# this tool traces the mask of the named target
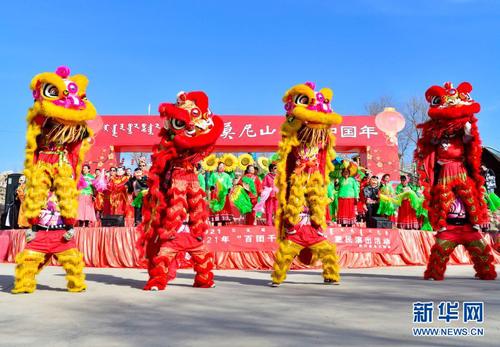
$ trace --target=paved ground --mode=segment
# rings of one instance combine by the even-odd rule
[[[140,290],[146,278],[145,271],[136,269],[86,269],[88,290],[82,294],[66,293],[64,276],[60,267],[47,267],[39,276],[38,291],[30,295],[9,295],[14,267],[10,264],[0,264],[0,346],[254,346],[497,346],[500,338],[500,281],[480,281],[472,279],[472,266],[455,266],[449,268],[447,281],[441,282],[428,282],[421,279],[423,267],[410,267],[343,270],[343,283],[339,286],[324,286],[318,271],[296,271],[291,273],[286,284],[279,288],[268,288],[269,273],[253,271],[220,271],[216,273],[217,289],[195,289],[191,287],[193,275],[189,270],[181,271],[178,278],[163,292],[145,292]],[[425,300],[437,302],[441,300],[482,300],[486,304],[485,337],[424,338],[411,336],[412,302]]]

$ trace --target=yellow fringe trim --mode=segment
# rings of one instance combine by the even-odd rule
[[[338,282],[340,281],[340,270],[339,259],[336,250],[336,245],[327,240],[325,240],[310,247],[310,248],[313,253],[313,258],[318,258],[322,262],[323,266],[323,275],[324,279],[331,280]]]
[[[282,283],[286,278],[287,273],[294,258],[299,254],[303,247],[292,241],[288,240],[284,240],[279,243],[279,248],[276,254],[272,272],[271,276],[274,283]]]
[[[36,279],[35,277],[38,272],[40,265],[44,262],[46,254],[30,250],[24,250],[16,256],[16,265],[15,274],[14,287],[11,292],[14,294],[23,293],[33,293],[36,288]]]
[[[76,218],[78,209],[78,191],[76,186],[76,182],[73,177],[73,169],[69,164],[65,163],[61,165],[38,162],[35,166],[31,168],[30,173],[31,179],[27,180],[26,197],[23,202],[23,206],[26,218],[34,218],[39,216],[40,212],[46,205],[49,191],[53,188],[58,200],[58,204],[62,217],[67,218]]]
[[[80,292],[86,289],[85,279],[85,275],[83,271],[85,264],[83,260],[83,254],[76,249],[77,248],[73,248],[63,252],[55,254],[59,262],[63,267],[66,272],[67,286],[68,291],[73,292]]]

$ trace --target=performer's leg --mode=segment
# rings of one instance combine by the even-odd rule
[[[12,290],[12,294],[25,293],[31,293],[35,291],[36,287],[36,281],[35,277],[39,269],[39,267],[45,260],[45,254],[43,253],[30,250],[26,249],[20,253],[16,256],[16,263],[14,287]]]
[[[427,266],[427,268],[424,274],[424,279],[444,280],[444,274],[446,270],[446,266],[450,256],[453,252],[455,248],[458,244],[456,242],[440,239],[436,237],[435,242],[431,249],[431,252]]]
[[[148,281],[143,289],[146,290],[164,290],[166,287],[169,280],[175,278],[169,271],[172,264],[172,269],[176,270],[176,266],[171,263],[175,262],[175,258],[177,253],[175,250],[167,248],[162,247],[158,255],[150,259],[148,267],[149,280]]]
[[[498,276],[495,270],[494,259],[490,245],[487,244],[484,239],[474,241],[470,242],[464,245],[468,251],[476,271],[476,277],[483,280],[493,280]]]
[[[205,198],[206,194],[199,186],[196,182],[191,182],[187,191],[187,199],[189,215],[189,225],[191,234],[188,238],[193,238],[193,242],[197,242],[192,235],[198,235],[198,237],[202,239],[208,227],[207,221],[208,217],[208,206]],[[199,244],[200,245],[188,251],[192,257],[194,265],[194,269],[196,273],[193,287],[209,288],[214,286],[213,275],[213,254],[211,254],[201,240]]]
[[[85,275],[83,271],[85,264],[83,260],[83,255],[77,248],[72,248],[65,251],[56,254],[57,259],[62,266],[66,272],[67,286],[68,291],[73,292],[80,292],[86,289],[85,279]]]
[[[49,192],[52,182],[47,166],[43,165],[39,165],[34,167],[33,171],[31,175],[31,179],[26,182],[26,197],[23,203],[24,205],[24,213],[31,225],[36,224],[41,211],[46,205]]]
[[[338,256],[336,252],[336,245],[326,240],[322,241],[309,247],[316,256],[322,261],[323,267],[323,276],[326,283],[338,283],[340,280],[340,269]]]
[[[215,286],[213,278],[214,276],[212,271],[214,266],[213,259],[213,253],[208,251],[203,243],[199,249],[189,252],[192,257],[194,266],[194,270],[196,273],[193,286],[201,288],[210,288]]]
[[[78,207],[78,191],[73,176],[73,170],[71,166],[66,163],[58,168],[58,171],[55,175],[54,179],[55,193],[58,200],[58,204],[64,223],[68,226],[74,226],[77,217]]]
[[[289,269],[293,260],[300,252],[304,247],[292,241],[288,240],[282,240],[279,244],[279,248],[276,254],[274,263],[273,268],[272,278],[273,284],[278,285],[283,282],[286,278],[287,272]]]

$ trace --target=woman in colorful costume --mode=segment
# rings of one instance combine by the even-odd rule
[[[231,205],[229,192],[232,188],[233,184],[233,180],[230,175],[226,172],[224,163],[220,162],[217,167],[217,171],[211,173],[208,182],[208,186],[210,190],[211,198],[209,206],[211,211],[210,220],[214,225],[225,225],[233,222],[234,218]]]
[[[352,177],[349,169],[345,167],[342,171],[342,176],[339,180],[338,203],[337,219],[337,223],[343,226],[353,226],[356,222],[356,203],[359,198],[359,183]]]
[[[115,176],[111,176],[108,182],[109,197],[110,203],[110,215],[120,215],[125,216],[129,213],[129,209],[128,184],[129,178],[125,175],[125,171],[123,167],[118,167]]]
[[[265,200],[265,207],[266,225],[270,226],[274,226],[274,218],[276,214],[278,206],[278,202],[277,197],[278,190],[276,186],[275,181],[277,171],[277,167],[275,163],[271,163],[269,166],[269,172],[264,178],[262,183],[263,191],[268,190],[267,198]]]
[[[27,179],[27,193],[23,205],[27,217],[32,229],[27,230],[27,244],[24,250],[16,256],[15,284],[12,293],[32,293],[36,288],[35,274],[48,257],[54,254],[66,271],[69,291],[78,292],[85,289],[83,270],[84,264],[82,255],[78,250],[73,236],[78,209],[78,195],[77,184],[84,156],[90,146],[89,139],[94,133],[86,123],[96,117],[96,109],[86,97],[87,78],[82,75],[69,76],[70,70],[66,67],[58,67],[55,73],[46,72],[35,76],[31,82],[31,90],[33,91],[34,103],[28,112],[27,119],[28,124],[25,166],[24,173]],[[58,200],[61,217],[61,224],[47,226],[40,220],[40,215],[47,202],[49,191],[53,191]]]
[[[432,248],[427,269],[424,274],[425,279],[443,280],[447,262],[456,245],[462,244],[468,251],[474,264],[477,279],[494,280],[496,275],[491,248],[480,233],[480,225],[487,220],[487,208],[484,199],[484,180],[480,172],[480,165],[482,148],[475,114],[479,112],[481,106],[469,96],[473,86],[466,82],[462,83],[455,89],[448,81],[443,87],[433,86],[426,91],[425,96],[430,105],[428,113],[430,120],[418,126],[423,132],[418,141],[415,157],[420,181],[424,188],[424,207],[428,210],[430,222],[436,232],[436,241]]]
[[[94,223],[96,220],[96,216],[94,206],[94,191],[93,182],[95,178],[90,172],[90,165],[83,165],[80,180],[83,184],[79,187],[78,212],[78,219],[80,226],[84,227],[88,227],[91,222]]]
[[[239,179],[237,186],[241,189],[237,189],[230,195],[233,202],[245,218],[245,225],[256,225],[256,212],[254,208],[258,201],[262,188],[260,180],[255,174],[255,169],[253,165],[248,165],[243,176]],[[242,203],[243,200],[247,203]]]
[[[327,188],[328,205],[327,212],[327,224],[332,225],[334,221],[335,223],[337,219],[338,203],[338,190],[335,183],[336,179],[331,174],[330,176],[330,181]]]
[[[410,198],[406,197],[402,199],[401,204],[398,210],[397,223],[397,227],[403,229],[413,229],[418,230],[420,227],[419,222],[417,218],[416,212],[412,205]],[[396,188],[396,194],[399,196],[404,193],[410,194],[413,192],[412,188],[409,184],[406,176],[402,175],[400,178],[400,184]]]
[[[330,89],[325,88],[316,93],[314,83],[309,82],[291,87],[283,97],[286,113],[286,120],[281,129],[282,139],[279,145],[279,158],[277,180],[279,208],[275,220],[279,247],[275,257],[274,270],[272,274],[272,286],[277,286],[285,280],[287,272],[294,258],[300,254],[303,261],[309,263],[315,258],[322,260],[324,282],[328,284],[338,283],[340,279],[338,259],[335,245],[326,239],[323,233],[326,228],[327,188],[329,181],[329,174],[334,168],[332,162],[336,155],[333,149],[335,139],[330,129],[333,124],[340,124],[342,117],[332,111],[330,104],[333,94]]]
[[[178,93],[176,104],[162,103],[158,109],[165,124],[160,133],[160,144],[156,146],[152,157],[153,163],[148,178],[149,191],[144,202],[144,219],[138,229],[140,233],[138,244],[141,254],[145,254],[149,262],[148,267],[149,278],[144,290],[164,290],[169,279],[175,276],[168,272],[175,264],[175,257],[180,252],[186,252],[191,255],[196,273],[193,286],[205,288],[213,287],[213,254],[209,252],[203,241],[208,227],[208,209],[205,192],[200,188],[195,165],[213,150],[214,145],[223,130],[223,123],[220,117],[213,116],[208,106],[208,97],[202,92]]]
[[[395,202],[395,198],[396,196],[395,191],[390,181],[390,174],[383,174],[379,190],[379,194],[380,202],[377,214],[381,216],[384,216],[393,221],[395,221],[395,217],[397,210],[397,205]]]
[[[95,196],[94,207],[96,214],[96,218],[100,221],[103,215],[105,204],[105,191],[107,191],[107,181],[105,171],[104,169],[95,169],[95,178],[92,184],[95,189]]]

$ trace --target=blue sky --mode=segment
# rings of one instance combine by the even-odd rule
[[[401,103],[413,96],[421,96],[430,85],[451,81],[458,83],[467,79],[474,87],[472,96],[483,105],[479,124],[484,143],[498,149],[500,145],[499,127],[500,119],[500,2],[493,0],[462,0],[294,1],[123,1],[10,1],[3,4],[0,16],[0,110],[0,171],[22,169],[26,112],[32,102],[28,86],[32,77],[39,72],[52,71],[59,65],[68,65],[74,73],[84,73],[91,79],[87,94],[101,114],[145,114],[149,103],[155,111],[159,102],[172,100],[179,90],[205,90],[210,97],[212,111],[222,114],[282,114],[281,94],[291,85],[308,80],[316,81],[319,86],[330,86],[334,91],[333,109],[342,114],[365,114],[365,104],[383,95],[389,95]]]

